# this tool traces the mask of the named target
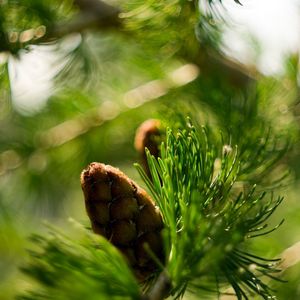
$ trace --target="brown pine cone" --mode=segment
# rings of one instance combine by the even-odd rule
[[[159,147],[160,142],[161,138],[161,134],[160,130],[161,124],[159,120],[153,119],[149,119],[142,123],[136,131],[135,140],[134,144],[136,149],[140,156],[141,164],[149,178],[151,178],[151,176],[147,161],[147,157],[146,155],[145,148],[147,148],[152,155],[157,158],[160,152]]]
[[[93,162],[81,173],[81,184],[85,199],[86,210],[91,222],[92,229],[96,233],[104,236],[124,254],[128,261],[135,271],[139,280],[145,280],[157,267],[146,248],[149,247],[151,251],[158,259],[163,260],[163,253],[161,235],[161,230],[163,226],[161,213],[147,193],[118,169],[109,165]]]

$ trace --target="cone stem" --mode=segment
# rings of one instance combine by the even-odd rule
[[[166,298],[170,293],[171,285],[170,279],[169,278],[165,272],[162,272],[159,276],[156,282],[147,294],[143,295],[144,296],[140,299],[143,300],[162,300]]]

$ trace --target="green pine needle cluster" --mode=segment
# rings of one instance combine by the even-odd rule
[[[25,295],[20,296],[18,300],[34,300],[47,299],[52,300],[79,299],[139,299],[139,287],[132,272],[118,250],[113,246],[104,238],[92,233],[76,222],[76,238],[72,238],[68,235],[54,228],[50,228],[50,232],[49,236],[35,235],[31,238],[36,248],[30,251],[31,259],[27,266],[22,269],[24,273],[36,280],[36,285]]]
[[[243,163],[237,146],[221,145],[207,128],[196,128],[190,121],[180,129],[174,130],[169,129],[167,133],[166,142],[161,145],[161,157],[157,159],[148,153],[148,161],[150,168],[152,180],[148,179],[140,166],[138,169],[160,208],[166,226],[165,233],[165,250],[167,254],[165,265],[166,272],[170,278],[173,287],[171,294],[176,298],[182,296],[187,288],[219,291],[224,284],[229,283],[234,289],[238,299],[249,299],[249,294],[255,293],[266,299],[272,295],[268,286],[260,278],[262,274],[271,277],[278,271],[275,264],[248,252],[247,241],[252,238],[272,232],[274,228],[269,229],[266,222],[284,198],[274,199],[270,194],[255,192],[255,185],[250,189],[243,186],[243,182],[237,181],[243,170]]]

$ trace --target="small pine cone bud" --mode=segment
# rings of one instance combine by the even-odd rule
[[[140,157],[141,164],[149,178],[150,177],[150,173],[147,161],[147,157],[145,151],[146,147],[152,155],[157,158],[160,152],[159,150],[159,146],[161,138],[161,134],[160,130],[161,124],[159,120],[149,119],[142,123],[139,127],[136,132],[134,145]]]
[[[84,193],[86,210],[91,222],[91,227],[94,232],[105,237],[123,253],[128,262],[135,271],[139,280],[144,280],[156,269],[156,265],[152,259],[150,253],[154,254],[158,259],[163,260],[163,253],[161,235],[161,230],[163,227],[162,218],[159,210],[147,193],[118,169],[108,165],[95,162],[89,165],[81,174],[81,185]]]

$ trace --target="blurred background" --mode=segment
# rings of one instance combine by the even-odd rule
[[[99,16],[96,10],[85,5],[80,1],[52,1],[48,4],[35,0],[21,1],[0,1],[0,271],[0,300],[9,300],[32,284],[18,270],[26,261],[30,233],[46,231],[43,223],[47,222],[69,231],[69,217],[88,224],[79,179],[81,171],[89,162],[98,161],[118,167],[136,181],[143,184],[132,164],[140,159],[134,148],[135,131],[142,122],[150,118],[160,118],[169,107],[192,107],[201,121],[230,132],[236,145],[255,141],[250,139],[264,126],[271,127],[274,134],[290,141],[291,148],[270,175],[271,179],[279,177],[283,169],[289,169],[289,179],[274,193],[285,196],[285,201],[272,219],[275,225],[284,217],[285,223],[277,231],[253,246],[266,257],[276,257],[284,250],[300,240],[300,184],[299,129],[300,123],[299,80],[300,0],[244,0],[240,6],[232,0],[222,1],[199,1],[200,13],[194,13],[195,5],[190,1],[176,1],[171,5],[154,4],[150,1],[110,1],[121,8],[122,26],[109,18],[92,23],[87,21]],[[297,264],[285,272],[284,277],[289,283],[274,285],[278,299],[300,299],[300,268]],[[86,21],[86,26],[75,27],[82,21]],[[96,1],[87,1],[91,6]]]

